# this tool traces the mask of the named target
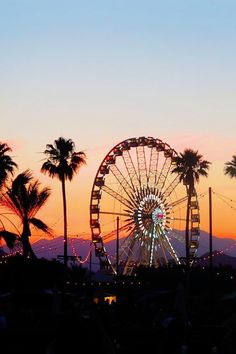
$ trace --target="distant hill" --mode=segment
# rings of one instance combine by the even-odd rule
[[[33,244],[33,248],[35,252],[38,257],[43,257],[47,259],[56,259],[58,255],[63,255],[63,237],[59,236],[50,240],[51,239],[42,239],[38,241]],[[236,256],[236,240],[229,238],[220,238],[213,236],[213,250],[223,251],[225,258],[221,254],[220,256],[216,255],[214,259],[219,259],[219,262],[226,263],[224,262],[229,262],[228,264],[234,263],[234,256]],[[75,238],[68,238],[68,255],[76,255],[81,257],[83,262],[88,255],[90,247],[90,240],[85,240],[77,237]],[[200,243],[197,255],[199,257],[208,253],[209,251],[209,236],[207,232],[201,231]],[[178,241],[173,239],[172,241],[173,245],[179,256],[185,256],[185,248],[184,241],[182,244]],[[116,240],[113,240],[106,244],[106,248],[109,254],[114,255],[116,248]],[[92,258],[93,268],[98,268],[98,260],[93,254]],[[84,266],[89,267],[89,259],[84,264]],[[182,234],[184,240],[184,231]],[[5,252],[7,250],[4,248]],[[227,256],[232,256],[228,258]]]
[[[213,242],[212,240],[213,246],[213,250],[223,251],[225,255],[236,256],[236,239],[228,238],[222,238],[214,236],[213,237]],[[198,251],[199,256],[205,253],[209,252],[209,235],[207,232],[201,231],[200,239],[200,243]]]
[[[2,247],[1,249],[0,247],[0,257],[2,257],[6,255],[7,255],[7,254]]]
[[[221,238],[214,236],[213,235],[212,246],[213,251],[217,250],[218,252],[222,250],[224,254],[231,256],[236,256],[236,240],[231,238]],[[209,235],[207,232],[201,231],[200,237],[199,246],[197,253],[197,257],[201,257],[204,253],[205,254],[209,252]],[[183,256],[185,256],[185,244],[174,239],[173,238],[172,243],[178,255]],[[184,232],[182,232],[183,238],[184,241]]]
[[[233,257],[225,254],[221,252],[219,255],[219,251],[214,251],[212,255],[213,259],[212,257],[213,266],[229,266],[236,269],[236,257]],[[209,264],[209,253],[205,253],[207,254],[203,254],[202,257],[203,259],[199,261],[199,264],[202,266],[208,266]]]

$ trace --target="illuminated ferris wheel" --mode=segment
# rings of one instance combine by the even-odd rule
[[[110,150],[103,160],[96,174],[91,194],[90,209],[90,224],[92,235],[92,241],[95,247],[95,254],[99,258],[101,266],[116,273],[118,263],[120,273],[127,275],[133,274],[138,266],[158,267],[172,263],[180,264],[184,262],[185,236],[187,197],[186,187],[179,182],[179,176],[172,173],[173,165],[173,157],[177,156],[176,151],[159,139],[151,137],[132,138],[122,141]],[[200,231],[199,226],[200,219],[199,214],[199,205],[195,189],[190,204],[190,219],[189,228],[190,239],[189,246],[190,260],[193,260],[198,248]],[[112,240],[117,239],[120,246],[115,250],[111,248]]]

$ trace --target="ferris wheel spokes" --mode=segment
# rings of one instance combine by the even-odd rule
[[[132,194],[129,192],[135,192],[135,191],[131,185],[129,183],[117,166],[114,164],[112,165],[110,165],[110,170],[116,179],[118,181],[119,185],[123,191],[127,194],[129,198],[132,198]]]
[[[116,236],[117,238],[117,234],[120,235],[120,232],[125,231],[129,232],[132,229],[133,221],[130,221],[124,225],[120,227],[119,228],[118,230],[116,229],[111,232],[108,232],[110,233],[104,235],[103,238],[103,239],[107,241],[109,240],[113,240]],[[120,239],[120,236],[119,237]]]
[[[173,202],[171,206],[174,207],[175,207],[187,201],[188,197],[189,196],[187,196],[180,198],[181,199],[174,201],[176,202]]]
[[[159,190],[163,190],[164,187],[167,179],[167,177],[170,171],[171,167],[171,160],[167,157],[166,157],[160,173],[158,177],[157,184],[158,191]]]
[[[129,177],[129,179],[134,191],[140,186],[138,175],[131,156],[129,150],[124,150],[122,156],[125,167]]]
[[[100,211],[100,214],[112,215],[117,216],[125,216],[129,217],[132,215],[128,213],[113,212],[104,211]]]
[[[181,230],[185,228],[186,221],[182,209],[190,208],[190,216],[189,229],[190,241],[189,245],[192,258],[198,249],[199,229],[199,207],[195,190],[191,199],[191,204],[187,207],[187,190],[179,181],[179,176],[172,175],[171,170],[173,163],[173,157],[178,155],[170,146],[158,139],[141,137],[124,140],[111,149],[102,162],[96,175],[91,195],[90,212],[90,222],[93,241],[99,257],[103,265],[107,258],[107,264],[110,265],[109,256],[105,250],[106,243],[119,237],[121,246],[116,258],[122,266],[123,274],[132,274],[133,270],[139,265],[158,267],[163,264],[168,264],[171,258],[176,264],[180,264],[179,248],[175,249],[176,244],[171,241],[178,238],[175,229]],[[120,217],[120,226],[117,231],[116,217]],[[105,236],[103,230],[108,230]],[[180,251],[184,252],[183,246]],[[114,209],[109,210],[109,206]]]
[[[143,145],[136,147],[136,153],[137,159],[138,171],[140,188],[141,190],[143,185],[148,185],[148,180],[147,169],[146,158],[145,154],[144,147]]]
[[[125,198],[117,192],[115,191],[109,187],[105,185],[102,187],[102,191],[106,192],[107,193],[116,199],[121,203],[124,205],[129,209],[133,207],[133,205],[132,201]]]
[[[149,237],[150,237],[151,242],[150,246],[150,250],[149,265],[150,267],[153,263],[154,256],[155,244],[155,240],[154,223],[152,222],[151,224]]]
[[[159,230],[160,239],[163,241],[165,249],[167,249],[168,252],[171,256],[176,262],[177,264],[181,264],[180,263],[179,259],[173,247],[170,242],[168,235],[169,234],[164,233],[162,228],[158,225],[156,226],[160,229]]]
[[[159,151],[155,148],[157,147],[153,147],[151,148],[149,165],[148,178],[148,186],[152,186],[152,187],[156,185],[157,179],[158,165],[159,155]]]
[[[180,183],[179,176],[177,175],[168,186],[164,191],[164,195],[167,197],[169,197],[179,184]]]
[[[135,241],[135,236],[134,238],[135,230],[135,226],[134,226],[126,238],[122,239],[123,240],[121,246],[119,250],[119,255],[120,259],[123,259],[123,257],[129,257],[132,252],[133,254],[133,248]]]

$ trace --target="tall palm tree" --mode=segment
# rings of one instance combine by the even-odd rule
[[[42,164],[41,172],[47,174],[52,178],[57,177],[61,182],[62,188],[63,206],[64,228],[64,263],[67,267],[67,261],[68,257],[67,252],[67,212],[66,199],[65,182],[67,179],[71,181],[76,173],[77,173],[80,167],[86,163],[86,156],[84,152],[75,152],[75,146],[74,142],[70,139],[66,139],[60,136],[53,144],[47,144],[44,153],[47,157],[46,161]]]
[[[28,169],[18,175],[12,182],[11,186],[6,187],[6,192],[3,196],[1,201],[1,205],[9,210],[16,215],[19,219],[21,223],[22,227],[22,231],[19,237],[17,235],[4,230],[1,233],[2,236],[10,235],[16,238],[21,241],[23,248],[23,256],[35,258],[36,257],[33,251],[29,240],[31,233],[30,226],[32,225],[37,229],[49,234],[51,233],[51,229],[40,219],[36,218],[35,216],[42,206],[44,206],[49,197],[51,192],[49,188],[47,187],[40,189],[40,182],[37,180],[33,180],[32,174]]]
[[[225,163],[224,173],[227,175],[229,175],[230,178],[236,178],[236,155],[233,155],[232,158],[232,160]]]
[[[208,171],[210,164],[210,162],[203,160],[203,156],[198,153],[198,152],[191,149],[185,149],[184,152],[174,158],[173,162],[175,166],[172,171],[172,173],[177,173],[179,176],[180,182],[183,182],[184,185],[186,185],[188,198],[187,200],[186,223],[185,233],[186,251],[186,265],[188,269],[190,264],[189,241],[189,231],[190,211],[191,199],[194,190],[195,182],[199,182],[200,176],[208,177]]]

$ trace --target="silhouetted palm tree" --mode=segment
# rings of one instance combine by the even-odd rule
[[[1,143],[0,141],[0,189],[7,180],[9,175],[9,174],[13,175],[14,169],[17,168],[17,165],[7,153],[11,152],[11,148],[5,143]]]
[[[64,227],[64,264],[67,265],[67,257],[68,259],[67,250],[67,212],[66,199],[65,182],[67,179],[71,181],[76,173],[77,173],[80,167],[86,163],[86,156],[84,152],[75,152],[75,144],[71,139],[67,139],[60,137],[54,141],[54,144],[47,144],[44,153],[47,157],[47,161],[42,164],[41,172],[47,174],[52,178],[56,177],[61,181],[62,189],[63,205]]]
[[[236,155],[233,155],[232,158],[232,160],[225,163],[224,173],[230,177],[231,178],[236,178]]]
[[[8,153],[12,151],[10,147],[5,143],[0,142],[0,191],[8,179],[8,175],[13,175],[15,167],[17,169],[17,165],[8,154]],[[14,236],[7,232],[3,233],[4,229],[4,226],[1,220],[2,228],[2,230],[0,230],[0,238],[3,238],[9,248],[13,248],[15,240],[16,240],[15,236]]]
[[[34,217],[43,205],[44,206],[49,197],[51,192],[49,188],[45,187],[40,190],[40,182],[37,180],[33,180],[32,174],[28,169],[18,175],[12,182],[11,186],[6,187],[6,192],[3,196],[1,201],[1,205],[9,210],[13,213],[20,219],[22,226],[22,231],[20,236],[5,230],[1,231],[1,235],[4,236],[10,235],[16,238],[21,241],[23,248],[23,257],[36,257],[33,251],[30,243],[29,238],[31,236],[30,225],[32,225],[37,229],[49,234],[51,233],[50,228],[41,220]]]
[[[185,235],[186,245],[186,263],[187,269],[190,265],[189,242],[189,226],[190,212],[191,198],[193,194],[194,190],[195,182],[199,182],[200,176],[207,177],[209,168],[210,162],[203,160],[203,156],[198,153],[198,152],[191,149],[185,149],[184,152],[174,158],[173,161],[176,166],[173,168],[172,173],[177,173],[179,176],[180,182],[183,182],[184,185],[186,185],[188,198],[187,200],[186,223]]]

